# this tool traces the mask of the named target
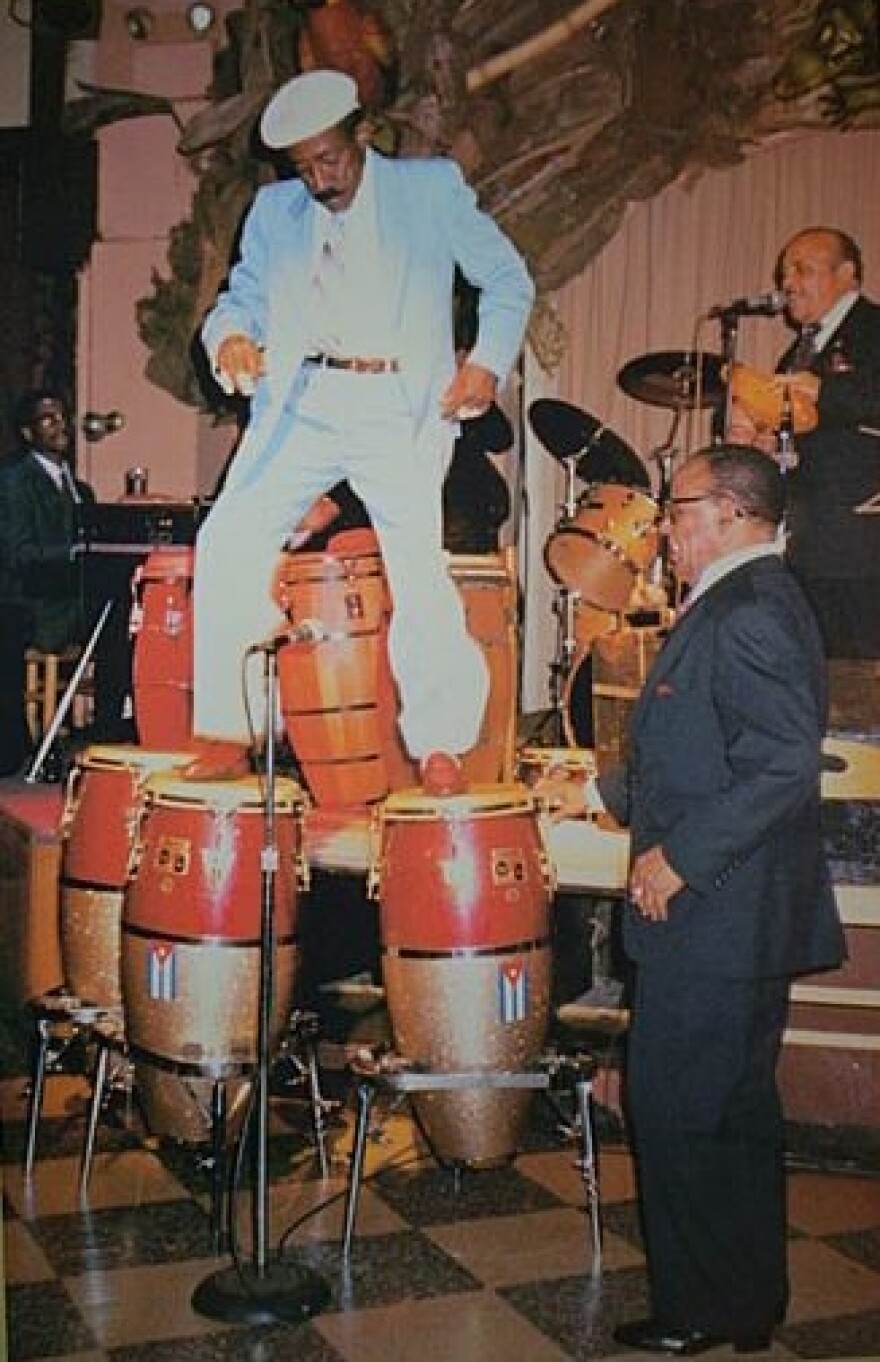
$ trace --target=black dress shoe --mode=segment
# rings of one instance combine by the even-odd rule
[[[693,1356],[722,1345],[724,1340],[705,1332],[695,1329],[668,1327],[653,1319],[645,1319],[618,1326],[613,1332],[614,1341],[631,1349],[662,1353],[674,1356]]]

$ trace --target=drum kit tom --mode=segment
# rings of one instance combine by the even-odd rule
[[[554,399],[538,399],[529,406],[529,420],[536,438],[564,468],[565,482],[561,514],[545,545],[543,559],[560,592],[555,608],[559,622],[557,649],[551,668],[551,713],[557,721],[557,739],[576,745],[584,741],[584,730],[569,713],[572,678],[596,639],[631,624],[656,628],[665,623],[672,601],[659,524],[669,488],[679,426],[683,414],[723,405],[726,390],[721,356],[681,351],[661,351],[638,357],[623,366],[616,377],[620,389],[640,402],[673,411],[672,424],[666,440],[649,455],[659,466],[659,485],[655,494],[646,463],[609,426],[570,403]]]

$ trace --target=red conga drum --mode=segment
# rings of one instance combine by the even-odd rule
[[[280,700],[285,730],[316,805],[355,805],[380,800],[388,790],[379,707],[380,652],[386,647],[389,600],[381,556],[371,531],[351,532],[351,551],[341,545],[332,552],[284,554],[278,571],[273,595],[295,627],[313,621],[318,638],[282,647],[278,655]]]
[[[122,985],[128,1041],[148,1122],[161,1132],[197,1140],[208,1135],[212,1081],[249,1073],[256,1066],[261,956],[262,862],[265,811],[261,787],[255,777],[233,782],[186,782],[166,774],[150,781],[122,919]],[[298,956],[297,925],[298,892],[306,877],[301,835],[302,792],[292,780],[277,782],[275,834],[279,861],[274,887],[273,986],[269,1044],[274,1053],[290,1015]],[[179,1102],[169,1131],[166,1074],[183,1076],[192,1109]]]
[[[464,605],[466,629],[480,647],[489,675],[489,692],[477,742],[461,757],[465,779],[471,784],[506,782],[512,779],[515,747],[517,654],[517,586],[513,556],[510,552],[476,555],[449,555],[449,572]],[[398,725],[398,697],[386,650],[380,672],[380,707],[386,727],[383,745],[390,789],[396,790],[420,784],[418,765],[406,751]]]
[[[134,602],[131,615],[130,630],[135,639],[133,654],[133,695],[135,718],[140,742],[145,747],[166,749],[185,746],[192,736],[193,682],[193,645],[192,590],[194,550],[188,546],[166,545],[154,549],[135,573],[133,581]]]
[[[515,1073],[527,1070],[539,1056],[547,1035],[550,1014],[551,970],[549,907],[552,886],[534,803],[526,788],[513,784],[478,787],[461,797],[437,799],[415,789],[391,794],[376,817],[376,846],[369,882],[380,903],[380,934],[384,982],[395,1047],[403,1058],[428,1072],[476,1074]],[[464,1087],[456,1091],[420,1094],[414,1100],[421,1123],[438,1158],[457,1164],[484,1166],[513,1158],[531,1099],[528,1090]]]
[[[190,757],[183,753],[148,751],[129,745],[90,746],[79,755],[70,772],[61,827],[60,932],[65,986],[74,996],[100,1007],[114,1008],[121,1005],[120,967],[122,906],[135,834],[143,806],[146,783],[153,774],[184,764]]]

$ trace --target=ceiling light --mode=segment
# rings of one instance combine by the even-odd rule
[[[208,32],[214,24],[216,16],[214,5],[207,3],[192,3],[187,10],[187,22],[193,33],[197,35],[202,35]]]

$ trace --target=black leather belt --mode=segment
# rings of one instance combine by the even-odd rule
[[[313,366],[359,373],[373,374],[394,373],[399,372],[400,366],[398,359],[391,359],[367,357],[342,357],[320,353],[305,355],[303,363]]]

